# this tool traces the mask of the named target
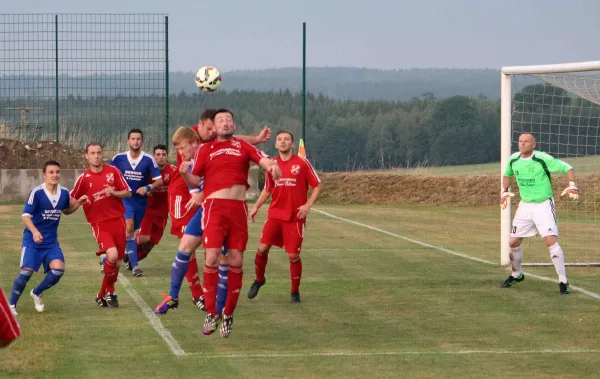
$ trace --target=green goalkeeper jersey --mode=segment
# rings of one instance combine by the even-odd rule
[[[512,154],[506,167],[504,172],[504,176],[511,177],[515,176],[520,191],[520,195],[523,202],[534,203],[538,203],[554,197],[551,182],[551,173],[559,172],[564,174],[573,167],[561,160],[557,159],[546,153],[535,150],[530,158],[522,158],[520,152]]]

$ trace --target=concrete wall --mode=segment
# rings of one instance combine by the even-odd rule
[[[43,182],[41,170],[29,169],[2,169],[0,172],[0,201],[7,201],[24,200],[32,189]],[[71,190],[78,176],[86,170],[74,169],[63,169],[61,172],[61,185]],[[247,199],[254,199],[259,195],[258,184],[258,167],[254,166],[250,168],[249,181],[250,187],[247,193]]]

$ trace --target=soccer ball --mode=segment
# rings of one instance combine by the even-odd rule
[[[212,92],[216,90],[220,86],[221,82],[221,75],[219,70],[214,67],[204,66],[199,69],[196,74],[195,79],[195,84],[201,91],[206,92]]]

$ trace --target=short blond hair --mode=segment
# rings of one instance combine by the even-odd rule
[[[182,126],[177,129],[174,134],[172,138],[172,143],[176,146],[185,140],[189,141],[190,143],[195,142],[200,142],[200,139],[198,133],[190,127]]]

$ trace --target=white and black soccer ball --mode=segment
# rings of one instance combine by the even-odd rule
[[[206,92],[212,92],[216,90],[220,86],[221,82],[221,73],[217,68],[208,66],[202,66],[197,72],[195,78],[195,84],[201,91]]]

